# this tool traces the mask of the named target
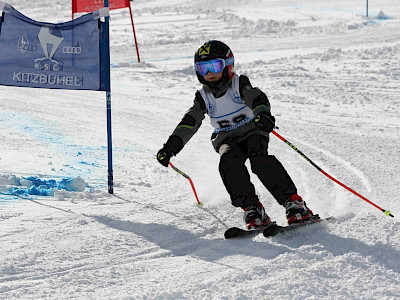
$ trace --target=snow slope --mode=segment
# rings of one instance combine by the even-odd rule
[[[0,87],[0,299],[400,299],[400,245],[398,196],[400,161],[399,89],[400,85],[400,8],[395,0],[370,1],[369,18],[365,18],[365,1],[269,0],[220,0],[135,0],[132,5],[142,63],[137,63],[128,10],[111,11],[111,38],[113,133],[115,195],[108,195],[106,185],[107,165],[105,95],[99,92],[63,91]],[[241,211],[232,207],[218,174],[218,158],[209,141],[211,128],[207,121],[172,163],[191,176],[204,207],[198,208],[188,181],[169,168],[164,168],[157,163],[155,155],[191,104],[196,90],[201,88],[194,74],[192,57],[197,47],[209,39],[219,39],[230,45],[236,57],[236,72],[248,74],[253,84],[268,94],[280,133],[326,171],[378,205],[391,211],[395,218],[387,217],[379,210],[330,181],[280,140],[271,137],[270,152],[279,158],[292,176],[301,194],[311,208],[322,216],[335,216],[335,222],[319,224],[268,239],[258,236],[234,240],[223,240],[226,227],[243,224]],[[71,1],[49,1],[7,0],[17,9],[34,20],[63,23],[71,18]],[[269,215],[281,225],[285,220],[284,212],[254,176],[254,183]],[[39,182],[37,189],[50,191],[50,197],[44,192],[27,192],[34,182]]]

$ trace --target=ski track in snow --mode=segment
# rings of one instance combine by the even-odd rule
[[[370,192],[372,189],[369,181],[363,173],[363,172],[351,165],[351,163],[339,157],[328,151],[315,146],[305,142],[292,137],[287,138],[289,141],[293,140],[295,145],[301,144],[315,150],[320,153],[336,161],[356,175],[363,184],[367,192]],[[329,194],[329,197],[335,198],[335,207],[330,207],[328,204],[326,208],[325,206],[324,213],[326,214],[329,209],[345,209],[349,206],[349,202],[348,197],[350,194],[350,192],[346,190],[341,186],[335,183],[334,182],[335,195]],[[344,184],[347,185],[343,180],[331,172],[330,169],[325,166],[320,164],[315,160],[309,157],[313,161],[326,172]],[[302,186],[310,185],[310,180],[307,180]],[[305,195],[313,193],[308,187]],[[302,172],[302,181],[304,180],[303,177],[307,177],[306,172]],[[326,178],[325,184],[333,182],[330,179]],[[321,172],[320,176],[325,178],[325,174],[324,176]],[[321,200],[325,201],[328,199],[323,199]],[[365,201],[360,199],[359,199],[359,201]],[[353,188],[350,185],[349,188]]]
[[[280,1],[253,0],[251,7],[246,0],[197,1],[169,0],[136,0],[131,2],[142,63],[137,63],[128,9],[111,11],[111,58],[115,195],[109,195],[106,190],[107,165],[105,95],[101,93],[0,87],[0,273],[0,299],[396,299],[400,298],[400,239],[397,202],[400,163],[398,110],[400,35],[399,30],[400,10],[397,1],[385,0],[370,4],[370,18],[365,18],[364,4],[345,1]],[[197,47],[208,39],[219,39],[228,43],[235,53],[235,71],[249,75],[252,83],[267,93],[281,134],[332,176],[393,213],[395,218],[387,218],[375,208],[328,179],[288,146],[271,136],[269,151],[284,164],[310,208],[322,216],[335,216],[335,221],[313,225],[268,239],[258,235],[241,239],[224,240],[223,234],[227,227],[243,225],[242,212],[231,205],[218,173],[218,157],[209,142],[211,128],[206,119],[197,133],[173,161],[175,165],[191,176],[204,207],[198,207],[188,181],[169,168],[163,168],[156,162],[155,155],[191,104],[195,92],[200,86],[194,74],[192,55]],[[21,180],[33,175],[45,180],[82,177],[89,186],[82,192],[62,192],[59,197],[6,194],[15,178]],[[70,19],[71,2],[8,0],[11,5],[32,19],[48,22],[62,22]],[[271,217],[279,223],[285,223],[285,212],[252,174],[257,192]]]

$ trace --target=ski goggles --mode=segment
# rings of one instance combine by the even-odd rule
[[[210,72],[215,73],[213,74],[219,73],[227,66],[232,65],[234,62],[234,58],[233,56],[225,60],[223,59],[216,59],[198,62],[195,65],[195,69],[199,74],[203,76]]]

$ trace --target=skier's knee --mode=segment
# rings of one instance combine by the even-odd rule
[[[250,158],[251,168],[251,169],[254,174],[257,174],[270,171],[271,168],[276,159],[275,156],[271,155],[265,155],[267,156],[261,155],[263,156],[254,156]]]
[[[248,146],[249,155],[250,157],[263,156],[267,156],[268,154],[268,143],[269,141],[267,137],[256,135],[249,137]]]

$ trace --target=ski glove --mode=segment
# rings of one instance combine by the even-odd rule
[[[266,112],[262,112],[256,115],[254,120],[257,127],[261,129],[267,131],[265,132],[271,133],[272,131],[275,127],[275,118],[270,114]]]
[[[173,154],[165,151],[166,150],[160,149],[157,154],[157,159],[159,163],[165,167],[168,167],[170,160]]]
[[[184,145],[182,141],[179,137],[175,135],[171,135],[168,140],[164,145],[163,148],[158,151],[157,155],[157,159],[159,163],[165,167],[168,167],[171,157],[175,155],[181,151]]]

